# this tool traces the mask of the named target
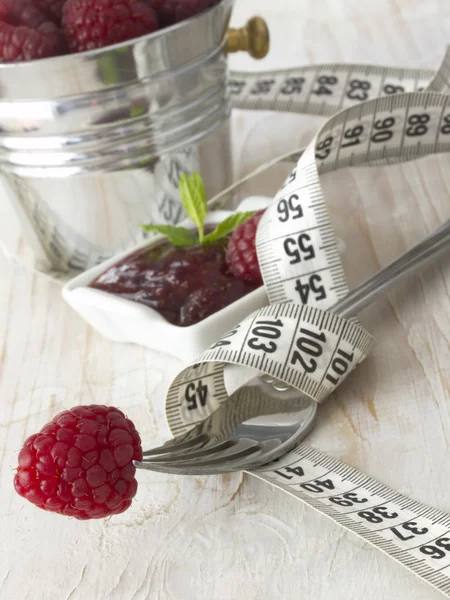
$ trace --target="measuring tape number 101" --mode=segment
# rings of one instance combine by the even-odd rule
[[[371,351],[374,340],[356,319],[345,319],[326,310],[348,294],[348,288],[320,183],[320,174],[349,166],[398,163],[431,154],[450,151],[450,54],[448,50],[437,75],[429,71],[350,65],[326,65],[254,74],[230,73],[230,90],[236,107],[333,115],[321,128],[261,219],[257,235],[258,258],[270,305],[249,316],[203,354],[196,362],[178,375],[168,393],[166,407],[168,422],[174,435],[185,432],[209,416],[229,398],[224,381],[224,369],[229,363],[249,367],[282,381],[319,402],[323,401]],[[291,494],[379,548],[450,597],[450,515],[418,503],[392,490],[341,462],[305,445],[300,445],[277,462],[249,473]]]

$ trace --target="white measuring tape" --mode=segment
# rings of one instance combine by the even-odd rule
[[[450,47],[449,47],[438,71],[366,65],[327,64],[289,69],[254,73],[231,71],[229,79],[229,88],[235,108],[258,110],[270,110],[321,115],[332,115],[350,106],[381,97],[408,92],[419,92],[424,90],[447,93],[450,88]]]
[[[350,166],[395,163],[450,150],[450,54],[448,50],[439,72],[354,65],[326,65],[254,74],[231,72],[230,87],[235,106],[241,108],[290,111],[334,116],[328,120],[308,147],[261,220],[257,236],[258,258],[271,305],[248,317],[214,345],[174,380],[167,397],[166,413],[173,435],[185,432],[210,415],[229,398],[224,384],[224,369],[228,363],[253,368],[291,385],[318,402],[323,401],[367,355],[374,341],[355,319],[347,320],[325,310],[347,294],[348,290],[334,234],[320,185],[319,174]],[[379,548],[450,597],[450,515],[426,506],[399,494],[352,468],[305,445],[301,445],[277,462],[252,472],[256,476],[290,493]]]

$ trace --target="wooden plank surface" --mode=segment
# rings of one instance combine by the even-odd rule
[[[129,512],[106,521],[78,522],[35,510],[16,495],[11,485],[17,454],[25,437],[42,426],[55,412],[78,403],[111,403],[123,408],[138,425],[144,439],[157,443],[169,435],[163,411],[165,392],[182,365],[175,359],[137,347],[112,344],[93,331],[61,300],[58,285],[0,255],[0,447],[2,452],[0,494],[0,599],[95,600],[305,599],[324,600],[438,599],[442,597],[390,559],[296,501],[260,481],[238,475],[187,478],[141,473],[138,495]],[[450,512],[450,266],[447,258],[361,315],[366,326],[380,340],[376,352],[321,409],[319,421],[308,442],[420,501]],[[348,61],[437,68],[449,38],[450,6],[443,0],[427,0],[417,3],[389,0],[369,3],[353,0],[278,0],[238,0],[232,24],[240,25],[255,12],[267,18],[272,32],[272,53],[259,64],[243,56],[232,56],[231,66],[241,69],[277,68],[317,62]],[[352,286],[378,269],[450,217],[450,156],[440,156],[398,167],[349,170],[325,176],[322,182],[337,232],[346,245],[345,268]],[[233,142],[237,178],[270,158],[308,143],[323,119],[290,115],[235,112]],[[0,196],[0,241],[22,257],[29,253],[9,207]]]

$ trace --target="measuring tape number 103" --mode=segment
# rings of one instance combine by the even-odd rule
[[[270,305],[249,316],[209,349],[192,365],[181,372],[173,382],[167,396],[166,413],[173,435],[183,433],[212,414],[229,397],[224,382],[225,365],[234,364],[249,367],[282,381],[319,402],[323,401],[369,353],[375,341],[356,319],[345,319],[326,310],[348,294],[348,289],[331,223],[320,184],[320,175],[344,167],[404,162],[431,154],[450,151],[450,54],[448,50],[437,74],[423,70],[387,68],[356,65],[326,65],[254,74],[231,72],[230,91],[237,108],[289,111],[333,116],[323,125],[261,219],[257,235],[258,258]],[[421,504],[396,492],[337,460],[305,445],[300,445],[277,462],[249,473],[293,495],[377,547],[450,597],[450,515]]]

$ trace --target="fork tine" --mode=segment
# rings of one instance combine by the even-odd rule
[[[175,475],[195,476],[205,476],[228,472],[242,471],[243,467],[234,463],[227,463],[220,467],[202,467],[197,465],[188,467],[190,468],[178,466],[154,464],[153,463],[145,464],[143,466],[135,465],[139,468],[145,469],[152,472],[156,472]]]
[[[194,470],[202,469],[210,467],[219,467],[217,472],[221,472],[221,468],[227,466],[231,466],[235,463],[241,465],[235,470],[242,470],[242,466],[245,462],[247,458],[254,457],[261,453],[261,448],[259,444],[244,449],[228,456],[210,456],[203,459],[192,461],[182,461],[176,460],[172,461],[162,462],[155,460],[150,461],[134,462],[136,467],[153,471],[174,472],[173,469],[177,469],[176,473],[184,472],[188,474]]]
[[[194,459],[213,456],[217,453],[225,451],[232,448],[238,444],[240,440],[227,440],[224,442],[220,442],[216,444],[212,444],[205,446],[201,449],[196,451],[169,453],[162,455],[147,456],[145,452],[143,462],[148,462],[169,463],[190,461]]]
[[[143,452],[143,457],[156,457],[161,455],[177,453],[201,447],[207,443],[210,439],[207,434],[202,433],[194,438],[180,441],[181,438],[174,438],[163,445]],[[182,438],[186,438],[188,434],[185,434]]]

